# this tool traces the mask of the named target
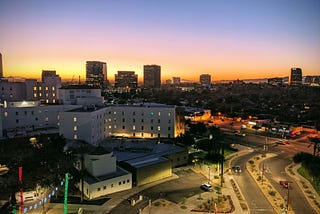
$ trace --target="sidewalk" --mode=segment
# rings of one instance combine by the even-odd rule
[[[316,213],[320,213],[320,199],[319,195],[312,185],[309,181],[299,174],[297,170],[301,167],[301,164],[295,164],[293,163],[291,164],[285,168],[286,173],[295,180],[299,187],[302,191],[310,205],[318,212]]]
[[[198,195],[193,196],[185,199],[181,202],[177,204],[171,202],[164,199],[159,199],[153,202],[151,206],[150,205],[144,208],[141,212],[143,214],[148,214],[151,212],[154,214],[190,214],[195,212],[190,210],[196,209],[198,204],[217,197],[219,195],[215,191],[211,192],[204,192]],[[228,213],[239,214],[250,214],[249,208],[232,175],[229,171],[230,167],[230,162],[235,158],[246,154],[252,151],[245,147],[237,144],[239,151],[225,158],[227,159],[225,166],[226,168],[224,176],[224,181],[220,196],[230,196],[233,209]],[[220,172],[211,172],[214,170],[210,170],[210,183],[213,187],[220,187],[221,179],[216,179],[219,173]],[[206,165],[202,166],[198,165],[191,168],[196,172],[201,174],[209,179],[209,169]]]

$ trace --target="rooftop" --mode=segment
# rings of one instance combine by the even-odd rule
[[[116,172],[100,176],[93,176],[88,173],[85,174],[84,179],[88,184],[92,184],[100,182],[106,180],[122,176],[131,173],[119,167],[118,166]]]

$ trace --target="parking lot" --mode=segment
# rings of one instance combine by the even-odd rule
[[[136,199],[139,195],[143,195],[144,200],[133,206],[130,205],[130,200],[126,200],[122,201],[119,205],[112,210],[111,211],[112,214],[120,213],[124,210],[126,210],[126,214],[136,214],[138,210],[143,208],[149,204],[149,200],[153,201],[157,199],[162,198],[172,202],[177,203],[181,202],[185,198],[187,198],[199,194],[204,191],[199,188],[201,184],[207,181],[207,180],[203,175],[196,173],[190,169],[183,169],[185,170],[180,170],[175,173],[180,177],[178,179],[172,180],[141,191],[138,195],[134,196]]]

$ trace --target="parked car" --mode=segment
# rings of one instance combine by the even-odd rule
[[[209,184],[203,184],[199,187],[203,190],[206,191],[213,191],[212,186]]]
[[[287,140],[279,140],[281,141],[276,141],[275,144],[284,145],[289,144],[291,143]]]
[[[236,173],[241,173],[241,171],[242,171],[240,166],[239,165],[235,165],[237,166],[232,167],[232,171]]]

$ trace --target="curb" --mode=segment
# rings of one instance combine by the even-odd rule
[[[315,204],[317,202],[319,205],[320,203],[320,199],[319,195],[310,182],[305,178],[299,174],[297,170],[301,167],[301,164],[290,163],[292,164],[288,165],[285,169],[285,172],[292,178],[294,179],[300,189],[303,193],[308,202],[313,209],[318,213],[320,213],[320,207]],[[308,195],[305,190],[309,190],[312,195]],[[292,171],[289,170],[291,167]],[[301,183],[303,182],[304,184]]]

